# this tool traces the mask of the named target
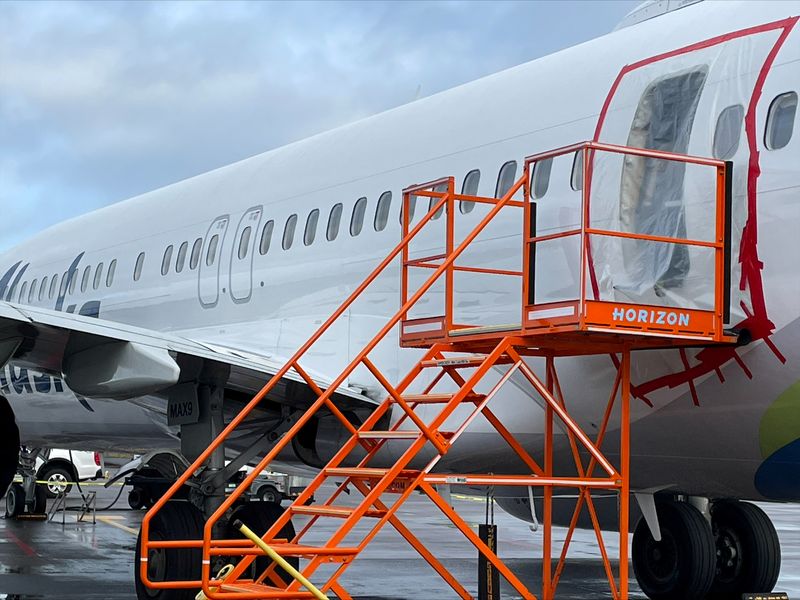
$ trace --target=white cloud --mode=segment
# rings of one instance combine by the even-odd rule
[[[402,2],[312,2],[284,3],[262,2],[0,3],[0,201],[16,223],[0,222],[0,249],[54,222],[412,100],[419,88],[427,95],[609,31],[635,2]]]

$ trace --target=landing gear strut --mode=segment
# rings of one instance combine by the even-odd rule
[[[225,499],[225,488],[231,476],[278,438],[281,430],[288,428],[292,422],[287,413],[282,424],[261,436],[235,460],[226,466],[224,448],[220,447],[211,456],[204,469],[193,478],[176,500],[169,501],[149,522],[149,535],[151,540],[202,540],[205,522],[218,508]],[[181,454],[190,461],[195,460],[224,429],[223,408],[224,383],[228,374],[206,367],[197,373],[200,383],[196,389],[199,417],[196,422],[181,425]],[[195,581],[200,579],[201,549],[170,549],[149,550],[146,563],[147,577],[151,582],[172,581]],[[261,533],[266,532],[283,511],[279,505],[268,502],[249,502],[235,507],[229,517],[216,525],[214,538],[240,538],[242,536],[228,524],[238,519]],[[136,592],[138,600],[193,600],[198,590],[178,589],[152,589],[147,587],[142,577],[140,558],[141,532],[137,542],[135,570]],[[257,576],[269,566],[271,560],[259,557],[254,563],[253,575]],[[221,556],[211,560],[211,572],[218,573],[230,560]],[[281,534],[292,539],[295,533],[290,522]],[[155,502],[165,489],[148,495],[151,502]],[[130,502],[137,507],[144,498],[134,497]],[[294,558],[288,561],[298,567],[299,560]],[[279,577],[282,571],[275,571]]]

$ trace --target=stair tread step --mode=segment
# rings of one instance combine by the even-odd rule
[[[302,514],[315,516],[348,517],[356,511],[358,507],[334,506],[325,505],[315,506],[290,506],[290,510],[296,514]],[[387,513],[384,510],[370,509],[363,515],[369,517],[382,517]]]
[[[306,556],[310,555],[329,556],[353,556],[359,553],[358,547],[323,547],[298,544],[267,542],[269,546],[279,554],[283,556]],[[242,550],[240,546],[229,548],[232,550]]]
[[[350,468],[344,467],[332,467],[324,469],[326,475],[332,476],[373,479],[384,477],[389,471],[389,469],[375,468],[364,468],[354,467]],[[420,471],[416,470],[402,470],[397,477],[403,479],[415,477],[419,475]]]
[[[488,355],[481,354],[478,355],[439,359],[433,359],[422,361],[421,366],[424,367],[452,367],[456,368],[465,367],[473,367],[482,364],[486,359]]]
[[[230,583],[222,583],[219,589],[220,592],[247,593],[263,593],[265,598],[278,598],[295,599],[314,598],[313,594],[309,591],[301,590],[290,592],[286,592],[284,588],[279,588],[269,585],[252,582],[232,582]]]
[[[447,403],[452,399],[455,393],[437,393],[435,394],[417,394],[403,395],[403,399],[408,403],[424,404]],[[465,402],[473,402],[478,399],[482,399],[486,396],[481,394],[470,393],[462,400]],[[396,401],[392,398],[391,402],[396,403]]]
[[[359,438],[366,439],[415,439],[422,435],[422,432],[415,430],[403,430],[389,431],[371,430],[369,431],[362,431],[358,433]]]

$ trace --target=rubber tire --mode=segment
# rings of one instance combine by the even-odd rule
[[[146,504],[144,491],[140,487],[135,487],[130,490],[127,500],[129,507],[134,510],[140,510],[144,508]]]
[[[202,539],[204,522],[201,512],[189,502],[170,501],[150,520],[150,540],[195,540]],[[202,553],[200,548],[193,549],[172,549],[159,551],[164,560],[163,572],[159,575],[150,574],[157,580],[173,581],[180,580],[200,580]],[[141,530],[137,539],[134,568],[136,596],[140,600],[194,600],[198,590],[183,589],[153,590],[145,587],[140,577],[140,566]],[[148,567],[152,568],[156,563],[154,550],[148,557]]]
[[[41,470],[37,478],[37,479],[46,481],[55,475],[61,475],[65,481],[74,481],[77,479],[75,474],[69,472],[66,468],[58,466],[52,466]],[[45,486],[47,497],[50,499],[56,498],[59,494],[51,492],[49,484]],[[68,484],[64,489],[64,493],[69,493],[72,488],[72,484]]]
[[[631,557],[636,578],[643,592],[652,600],[700,600],[705,598],[713,582],[716,566],[716,550],[711,526],[702,514],[693,506],[684,502],[658,502],[656,507],[662,538],[661,542],[655,542],[644,519],[640,519],[633,536]],[[674,558],[661,565],[653,565],[649,558],[658,552],[663,557],[665,552]]]
[[[283,499],[283,497],[279,490],[274,486],[270,484],[265,484],[258,488],[257,497],[263,502],[270,502],[280,504]]]
[[[13,519],[24,513],[25,509],[25,494],[23,486],[19,483],[13,482],[5,495],[6,501],[5,515],[7,519]]]
[[[34,487],[34,504],[31,513],[41,515],[47,513],[47,490],[45,485],[37,484]]]
[[[245,537],[241,532],[232,526],[238,519],[259,535],[266,533],[285,510],[279,504],[270,502],[247,502],[234,510],[229,521],[228,534],[232,539],[240,539]],[[277,538],[292,540],[295,536],[295,528],[290,520],[278,534]],[[265,571],[272,562],[268,557],[256,559],[255,564],[257,573],[252,573],[256,577]],[[287,562],[296,569],[299,569],[299,557],[286,557]],[[292,581],[283,569],[277,569],[276,573],[286,582]],[[272,584],[268,578],[265,583]]]
[[[12,408],[4,396],[0,396],[0,498],[10,489],[18,469],[19,461],[20,440],[19,431]]]
[[[712,524],[719,552],[716,576],[710,596],[716,600],[740,599],[744,593],[764,593],[772,591],[778,580],[781,564],[781,552],[780,543],[774,525],[762,509],[751,503],[728,500],[715,502],[711,508]],[[725,538],[734,544],[741,558],[733,573],[723,573],[723,567],[721,563],[725,557]]]

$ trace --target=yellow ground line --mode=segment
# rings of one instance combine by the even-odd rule
[[[114,519],[107,516],[98,516],[95,518],[99,521],[122,530],[134,536],[138,536],[139,530],[127,526],[119,523]]]

